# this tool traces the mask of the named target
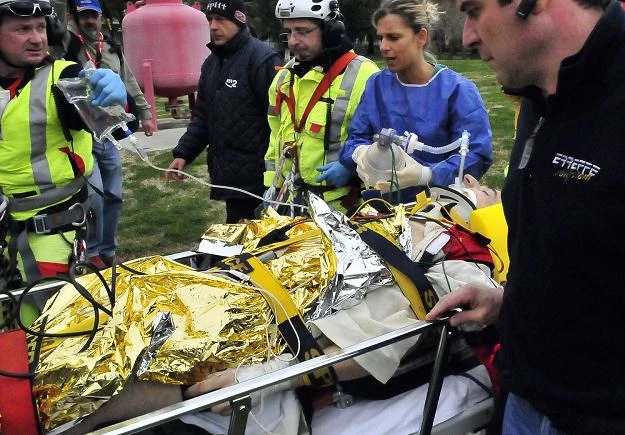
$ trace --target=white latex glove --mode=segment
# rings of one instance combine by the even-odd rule
[[[237,370],[233,369],[229,369],[209,375],[205,380],[197,383],[185,390],[184,397],[186,399],[194,397],[222,388],[291,366],[292,354],[287,353],[280,355],[280,360],[273,358],[266,362],[247,366],[242,366]],[[259,403],[262,397],[266,397],[279,392],[297,387],[297,377],[288,381],[270,386],[264,389],[253,392],[250,395],[253,406]],[[219,414],[226,415],[231,414],[230,402],[225,402],[212,407],[211,411]],[[294,360],[293,363],[298,362]]]
[[[365,158],[365,151],[372,145],[359,145],[354,151],[352,155],[352,160],[356,163],[357,167],[357,173],[359,177],[364,183],[366,188],[373,187],[376,180],[372,180],[370,175],[374,172],[370,166]]]
[[[395,186],[391,186],[391,180],[394,175],[395,177],[400,189],[415,186],[421,186],[428,185],[432,176],[432,172],[430,168],[422,165],[416,161],[408,154],[403,149],[399,148],[406,166],[396,171],[393,175],[392,170],[380,171],[373,167],[365,156],[369,145],[361,145],[355,149],[352,157],[357,165],[357,172],[366,187],[373,187],[380,190],[383,193],[388,193],[393,188],[398,188]]]
[[[416,186],[427,186],[431,179],[433,170],[419,163],[403,151],[406,155],[406,167],[396,171],[395,176],[399,185],[399,189]],[[390,181],[381,181],[376,184],[376,186],[383,194],[388,192],[395,186],[391,186]],[[389,180],[391,179],[389,175]]]
[[[286,353],[279,356],[280,359],[273,358],[263,363],[240,367],[236,373],[237,382],[241,382],[267,374],[288,367],[292,364],[297,363],[291,354]],[[258,390],[250,394],[253,406],[260,402],[261,397],[266,397],[276,393],[297,387],[297,377],[287,381],[267,387],[261,390]]]

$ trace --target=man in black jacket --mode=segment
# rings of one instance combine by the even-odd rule
[[[495,71],[499,82],[523,97],[518,129],[503,195],[504,210],[509,227],[510,268],[505,289],[494,290],[470,286],[444,297],[428,316],[432,319],[453,307],[470,307],[450,319],[453,326],[470,320],[498,324],[503,347],[498,358],[502,384],[509,392],[504,418],[504,433],[619,433],[625,433],[625,348],[623,344],[622,308],[625,304],[625,294],[622,290],[625,244],[608,229],[625,218],[625,126],[625,13],[617,0],[460,0],[460,9],[466,12],[464,44],[477,50]],[[542,431],[538,428],[553,427],[551,432]]]
[[[223,0],[208,3],[206,12],[211,30],[211,41],[208,45],[212,52],[202,66],[196,104],[189,127],[173,151],[174,159],[168,168],[181,170],[192,161],[207,147],[208,170],[213,184],[233,187],[263,196],[264,155],[267,149],[269,138],[269,126],[267,121],[268,101],[268,89],[276,72],[275,66],[281,65],[281,60],[277,53],[264,43],[251,36],[247,26],[243,0]],[[241,192],[223,188],[212,188],[210,198],[226,201],[227,223],[234,223],[244,218],[254,218],[254,210],[262,201]],[[165,177],[169,179],[182,180],[181,174],[169,171]]]

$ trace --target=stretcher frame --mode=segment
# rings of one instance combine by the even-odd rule
[[[424,408],[424,415],[420,435],[430,435],[443,378],[442,374],[449,349],[449,337],[451,328],[446,318],[432,322],[424,322],[394,331],[345,348],[333,355],[323,355],[274,372],[270,373],[163,408],[92,432],[94,434],[130,434],[157,426],[186,414],[206,410],[219,403],[230,401],[233,411],[230,422],[229,434],[234,435],[244,434],[251,405],[250,393],[303,375],[310,372],[333,365],[340,362],[424,332],[433,328],[441,327],[441,336],[438,347],[435,364]]]
[[[243,435],[251,408],[251,393],[338,363],[436,328],[440,328],[440,335],[423,411],[421,427],[415,434],[424,435],[444,435],[463,434],[486,426],[493,414],[493,398],[488,399],[440,424],[433,426],[434,419],[443,382],[447,359],[449,354],[452,329],[448,321],[450,317],[446,317],[430,322],[425,321],[384,334],[345,348],[331,355],[322,355],[286,368],[162,408],[152,412],[102,428],[90,433],[95,435],[104,434],[118,435],[135,433],[158,426],[187,414],[206,410],[217,404],[229,401],[233,411],[231,417],[228,435]],[[53,282],[34,287],[29,291],[30,295],[58,290],[67,283],[63,282]],[[185,251],[165,256],[173,261],[188,260],[199,255],[206,255],[193,251]],[[23,290],[19,289],[11,292],[14,296],[19,297]],[[9,297],[0,293],[0,303]]]

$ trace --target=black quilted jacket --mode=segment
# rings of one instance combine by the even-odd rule
[[[174,157],[184,158],[189,164],[208,146],[208,169],[212,183],[240,188],[258,194],[263,192],[264,155],[267,149],[270,131],[267,120],[268,102],[268,89],[276,72],[275,66],[282,63],[277,53],[264,43],[252,37],[247,29],[242,29],[232,40],[221,46],[208,43],[212,53],[202,66],[196,103],[189,126],[173,151]],[[232,190],[212,188],[211,199],[227,199],[247,197],[243,194]]]

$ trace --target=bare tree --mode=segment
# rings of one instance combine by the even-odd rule
[[[462,45],[462,36],[464,21],[464,14],[458,8],[455,0],[438,0],[439,10],[443,11],[439,24],[431,37],[431,50],[438,54],[447,54],[451,56],[464,52]]]

